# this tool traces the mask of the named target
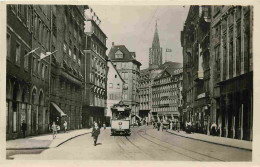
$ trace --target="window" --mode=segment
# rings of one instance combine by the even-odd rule
[[[115,78],[117,78],[117,75],[115,75]]]
[[[123,54],[119,49],[115,54],[115,58],[123,58]]]
[[[68,52],[67,51],[67,47],[65,43],[64,42],[63,47],[64,53]]]
[[[126,92],[123,97],[125,98],[123,99],[128,99],[128,94]]]
[[[14,112],[13,110],[13,132],[16,132],[17,130],[17,114],[16,109],[18,108],[15,108]]]
[[[16,45],[16,54],[15,61],[17,65],[20,65],[20,57],[21,51],[21,47],[20,43],[17,42]]]
[[[118,82],[117,87],[117,89],[120,89],[120,84]]]
[[[79,58],[78,61],[79,67],[81,64],[81,60]]]
[[[38,19],[36,13],[34,16],[34,36],[36,36],[38,27],[37,28],[38,23]]]
[[[233,76],[233,30],[230,30],[230,32],[229,39],[230,37],[229,42],[230,40],[229,45],[229,78],[232,78]]]
[[[33,69],[34,75],[36,73],[37,69],[37,60],[34,56],[33,59]]]
[[[45,75],[45,76],[43,77],[48,78],[48,72],[49,74],[48,67],[46,64],[45,68],[45,72],[46,70]]]
[[[11,55],[11,35],[9,34],[7,34],[7,59],[9,59],[10,61]]]
[[[39,61],[38,66],[38,74],[40,77],[41,73],[41,63]]]
[[[42,65],[42,76],[41,76],[43,80],[45,77],[45,67],[43,63]]]
[[[27,56],[28,52],[29,51],[25,50],[24,55],[24,68],[27,72],[28,70],[28,68],[29,64],[27,63],[29,63],[28,58],[29,55],[28,54]]]
[[[113,88],[113,83],[109,83],[109,88]]]
[[[71,49],[69,47],[69,55],[71,58]]]

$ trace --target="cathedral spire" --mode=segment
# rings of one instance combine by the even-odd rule
[[[152,46],[152,47],[156,48],[160,48],[159,35],[158,34],[157,23],[157,19],[156,22],[154,36]]]
[[[149,67],[154,68],[158,68],[162,63],[162,48],[160,46],[158,31],[157,26],[157,20],[156,20],[154,36],[152,44],[152,46],[153,47],[149,48]]]

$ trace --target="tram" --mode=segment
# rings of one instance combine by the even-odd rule
[[[112,113],[111,126],[111,135],[117,135],[115,134],[126,135],[131,135],[130,124],[130,116],[131,110],[128,105],[124,104],[121,100],[118,104],[114,104],[111,108]]]

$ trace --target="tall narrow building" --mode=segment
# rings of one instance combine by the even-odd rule
[[[157,23],[156,21],[155,30],[152,46],[153,47],[149,48],[149,67],[152,68],[158,68],[162,63],[162,48],[160,46],[159,36],[158,34]]]

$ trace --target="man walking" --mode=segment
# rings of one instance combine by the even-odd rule
[[[94,122],[94,125],[92,131],[92,136],[94,140],[94,146],[96,146],[98,137],[100,133],[100,128],[98,126],[97,122]]]
[[[23,138],[25,138],[25,133],[27,129],[27,123],[26,125],[25,120],[22,121],[21,129],[23,133]]]

